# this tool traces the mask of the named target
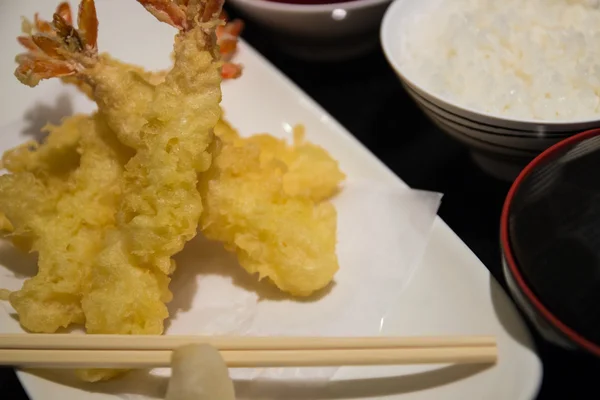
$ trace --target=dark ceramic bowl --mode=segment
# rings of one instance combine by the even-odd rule
[[[521,173],[514,182],[505,201],[501,219],[501,242],[504,270],[508,286],[515,300],[543,336],[548,340],[562,347],[585,350],[600,357],[600,128],[577,134],[554,145],[535,158]]]

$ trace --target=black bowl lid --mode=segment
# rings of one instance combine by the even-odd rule
[[[522,172],[513,185],[506,201],[502,219],[502,236],[504,252],[511,270],[521,288],[540,312],[557,327],[578,344],[600,355],[600,135],[600,130],[583,132],[561,142],[542,153]]]

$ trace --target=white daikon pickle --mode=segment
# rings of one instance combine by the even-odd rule
[[[233,383],[229,376],[228,369],[218,351],[209,345],[201,344],[185,345],[175,350],[172,355],[171,364],[172,371],[165,400],[235,400]]]

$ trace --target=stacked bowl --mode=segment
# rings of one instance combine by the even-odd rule
[[[227,3],[241,13],[243,17],[258,24],[271,33],[272,43],[285,52],[298,58],[310,61],[337,61],[360,56],[378,48],[378,34],[382,18],[391,0],[227,0]]]
[[[385,13],[381,28],[381,40],[384,53],[406,91],[439,129],[468,146],[477,164],[487,172],[499,178],[513,180],[527,163],[544,150],[563,139],[585,130],[600,127],[600,72],[600,55],[593,46],[586,46],[587,34],[593,39],[600,37],[600,10],[595,3],[559,1],[545,8],[543,0],[507,0],[501,3],[467,0],[395,0]],[[550,28],[542,26],[559,20],[567,21],[563,31],[552,33]],[[580,22],[580,26],[568,26]]]

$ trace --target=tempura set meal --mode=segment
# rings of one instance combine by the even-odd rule
[[[19,42],[29,51],[17,57],[16,77],[25,85],[36,86],[40,80],[56,77],[79,88],[97,103],[98,110],[90,115],[76,115],[64,119],[59,126],[47,126],[44,143],[29,142],[6,152],[1,163],[9,173],[0,177],[0,226],[16,248],[38,254],[39,273],[7,297],[27,331],[49,333],[74,325],[84,325],[87,333],[132,334],[162,334],[171,295],[168,286],[176,265],[172,258],[200,231],[208,238],[219,242],[237,255],[240,265],[250,273],[271,280],[279,289],[292,295],[307,296],[330,284],[338,268],[336,253],[336,211],[329,201],[345,176],[334,159],[323,149],[304,141],[302,128],[297,127],[293,145],[266,134],[243,138],[221,117],[221,79],[238,78],[243,67],[231,62],[242,25],[240,21],[224,23],[221,11],[223,0],[137,0],[160,21],[176,27],[172,68],[168,71],[149,72],[98,53],[96,8],[93,0],[81,0],[75,29],[68,3],[60,4],[50,24],[36,16],[32,23],[25,21]],[[113,377],[118,371],[79,371],[84,380],[94,381]]]

